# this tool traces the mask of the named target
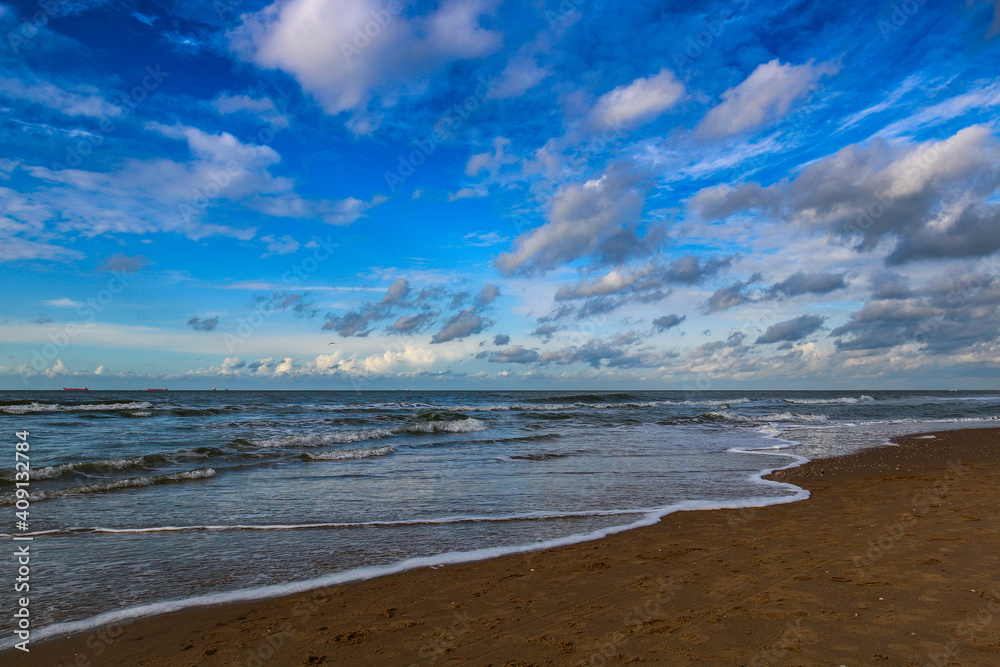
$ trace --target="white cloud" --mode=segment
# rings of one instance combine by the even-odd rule
[[[858,241],[857,250],[875,251],[884,241],[890,251],[885,261],[894,265],[919,260],[985,256],[1000,248],[1000,208],[991,199],[1000,186],[1000,143],[987,126],[977,125],[964,128],[945,140],[891,146],[881,139],[866,145],[851,145],[804,168],[794,180],[764,187],[756,183],[714,186],[700,191],[690,202],[705,218],[725,218],[740,211],[757,210],[768,216],[839,237]]]
[[[247,113],[278,127],[289,127],[289,118],[278,111],[273,100],[268,97],[254,98],[245,94],[231,95],[225,91],[218,94],[211,102],[212,106],[221,114]]]
[[[62,297],[57,299],[46,300],[42,302],[45,305],[57,307],[71,307],[75,308],[83,305],[82,302],[75,301],[67,297]]]
[[[490,247],[508,240],[508,237],[501,236],[497,231],[486,232],[488,233],[479,232],[475,232],[464,235],[462,240],[466,241],[465,245],[473,247]]]
[[[500,76],[498,84],[489,95],[497,99],[504,99],[518,96],[536,86],[549,76],[550,70],[539,66],[535,56],[524,53],[520,53],[510,60]]]
[[[637,126],[653,120],[665,111],[676,105],[684,95],[684,86],[670,70],[663,68],[658,74],[645,78],[639,78],[629,84],[620,86],[605,94],[598,100],[591,112],[591,124],[595,126]]]
[[[265,236],[261,236],[259,240],[265,243],[268,251],[261,257],[266,257],[272,255],[292,254],[300,248],[300,243],[289,235],[285,235],[280,238],[276,238],[270,235]]]
[[[553,199],[546,224],[518,237],[513,250],[499,255],[496,266],[506,274],[543,272],[562,264],[586,257],[617,263],[631,256],[641,254],[646,248],[646,240],[638,237],[637,228],[645,199],[645,191],[636,175],[614,166],[600,178],[564,188]]]
[[[484,170],[495,176],[503,164],[516,161],[513,157],[505,155],[505,149],[511,144],[510,140],[503,137],[495,137],[492,143],[493,147],[493,151],[476,154],[470,157],[466,166],[466,174],[474,177]]]
[[[368,209],[386,200],[381,194],[368,202],[352,197],[339,200],[310,200],[297,195],[293,179],[274,175],[269,170],[282,159],[274,148],[243,143],[229,133],[212,134],[191,126],[150,123],[147,128],[165,137],[186,143],[192,156],[187,162],[162,158],[125,160],[119,167],[107,172],[27,166],[21,168],[43,184],[35,187],[30,200],[22,196],[12,223],[1,225],[0,234],[13,223],[42,234],[45,220],[59,220],[61,229],[78,231],[88,236],[106,233],[130,233],[175,232],[196,240],[211,236],[228,236],[248,240],[254,237],[257,228],[232,226],[216,222],[211,210],[221,206],[244,207],[271,216],[289,218],[318,218],[330,224],[349,224],[362,217]],[[42,253],[57,254],[54,249],[22,248],[21,254]]]
[[[816,87],[821,77],[837,72],[839,68],[830,64],[814,65],[810,62],[799,66],[780,63],[778,58],[757,67],[741,84],[722,93],[723,101],[708,112],[697,128],[698,132],[707,136],[721,137],[739,133],[754,128],[784,115],[795,101]]]
[[[121,109],[105,100],[95,86],[78,86],[78,92],[65,90],[51,83],[39,80],[27,82],[12,78],[0,78],[0,93],[7,97],[39,104],[69,116],[79,116],[100,119],[116,116],[121,113]]]
[[[447,198],[449,202],[463,199],[480,198],[488,195],[488,191],[486,188],[478,187],[474,188],[468,187],[464,187],[453,193],[449,193]]]
[[[350,110],[362,110],[374,96],[383,96],[383,104],[390,105],[392,96],[413,90],[411,83],[458,60],[479,57],[495,51],[501,44],[501,34],[480,27],[480,17],[492,10],[496,0],[445,0],[434,12],[416,17],[392,13],[378,0],[291,0],[276,3],[254,14],[245,14],[241,25],[229,33],[232,48],[238,55],[262,68],[277,69],[289,73],[332,114]]]

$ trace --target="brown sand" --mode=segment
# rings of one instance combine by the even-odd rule
[[[941,433],[935,439],[900,438],[901,447],[884,447],[841,458],[822,460],[774,476],[812,490],[810,501],[755,510],[685,512],[668,516],[659,524],[590,543],[464,565],[418,570],[280,599],[183,611],[32,645],[30,654],[0,654],[0,663],[50,665],[592,665],[638,663],[673,665],[1000,665],[1000,428]]]

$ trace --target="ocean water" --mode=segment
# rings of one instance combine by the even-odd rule
[[[465,561],[587,539],[655,521],[678,508],[758,506],[803,499],[808,491],[759,479],[763,471],[879,445],[898,434],[998,424],[1000,392],[366,392],[0,392],[0,420],[10,450],[0,471],[0,533],[9,546],[11,534],[32,535],[31,605],[34,639],[124,618],[198,604],[265,597],[429,564]],[[32,482],[29,532],[15,530],[14,432],[29,430]],[[5,585],[2,603],[14,609],[13,592]],[[5,572],[17,571],[8,548]]]

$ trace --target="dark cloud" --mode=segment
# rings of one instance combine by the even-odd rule
[[[802,339],[819,329],[825,320],[822,316],[804,315],[789,320],[777,323],[769,327],[761,336],[756,339],[756,344],[768,344],[780,342],[794,342]]]
[[[433,312],[423,312],[409,316],[400,316],[395,323],[386,328],[387,332],[407,335],[417,333],[429,326],[436,320],[438,314]]]
[[[440,302],[450,298],[452,306],[461,305],[468,301],[470,294],[464,291],[454,292],[438,285],[425,286],[417,294],[406,279],[400,278],[393,282],[379,301],[369,301],[356,308],[341,315],[327,314],[323,329],[335,331],[345,337],[367,337],[381,321],[396,317],[395,322],[386,327],[386,332],[405,335],[420,332],[432,324],[440,314]],[[488,305],[499,293],[499,288],[487,284],[476,298],[477,304]],[[400,315],[399,311],[408,309],[420,311],[409,315]]]
[[[851,315],[848,322],[832,331],[837,348],[843,350],[876,350],[911,344],[926,352],[935,353],[969,352],[982,349],[989,350],[1000,338],[1000,279],[996,270],[981,266],[975,271],[968,271],[939,277],[917,290],[883,290],[896,296],[872,300]]]
[[[446,320],[441,330],[432,337],[431,343],[442,343],[467,337],[481,332],[493,323],[476,313],[475,309],[471,307],[454,315]]]
[[[667,265],[651,261],[638,269],[628,270],[617,268],[590,282],[586,281],[560,287],[555,296],[556,300],[561,301],[627,294],[636,294],[638,298],[647,297],[651,294],[657,294],[656,301],[667,295],[666,289],[675,284],[696,284],[714,275],[731,265],[735,257],[712,257],[703,263],[701,258],[691,254],[672,261]]]
[[[894,274],[879,274],[874,277],[872,282],[873,290],[872,298],[875,300],[906,298],[912,294],[904,278]]]
[[[315,317],[319,311],[308,299],[309,292],[300,294],[281,292],[274,292],[268,295],[264,294],[254,296],[251,302],[251,308],[257,309],[267,312],[292,312],[296,317],[303,318]]]
[[[334,331],[343,337],[367,337],[374,328],[373,324],[387,317],[387,313],[382,309],[371,304],[367,304],[360,309],[348,312],[343,315],[335,316],[327,312],[327,319],[321,329],[325,331]]]
[[[772,285],[768,291],[771,295],[782,296],[796,296],[806,294],[825,294],[845,287],[844,273],[808,273],[799,271],[783,281]]]
[[[552,363],[563,365],[578,363],[586,364],[594,368],[599,368],[603,365],[607,367],[620,368],[634,368],[647,366],[648,362],[641,352],[630,347],[640,339],[638,332],[623,332],[605,340],[599,339],[593,339],[582,345],[568,347],[558,350],[541,354],[539,359],[540,363]]]
[[[496,346],[501,346],[510,344],[511,337],[505,334],[498,334],[494,337],[493,344]]]
[[[697,284],[729,267],[737,257],[733,256],[725,257],[710,257],[703,265],[701,256],[687,255],[671,262],[664,276],[665,282],[679,284]]]
[[[764,187],[758,184],[724,185],[704,189],[691,199],[691,207],[705,218],[724,218],[741,211],[755,210],[771,217],[855,241],[857,251],[873,251],[883,239],[891,239],[895,244],[886,261],[890,264],[901,264],[922,259],[981,257],[1000,249],[1000,207],[991,199],[1000,187],[1000,144],[987,126],[977,125],[963,129],[946,139],[906,145],[891,145],[879,139],[868,145],[852,145],[803,169],[794,180]]]
[[[219,318],[217,315],[216,317],[205,319],[194,317],[187,321],[187,325],[195,330],[208,332],[213,331],[217,328],[219,322]]]
[[[506,363],[525,364],[537,362],[539,358],[539,354],[536,350],[526,349],[519,345],[500,350],[488,353],[488,360],[493,363]]]
[[[671,294],[671,286],[677,284],[697,284],[714,275],[731,265],[735,257],[712,257],[706,261],[694,255],[688,255],[672,261],[668,264],[652,262],[636,269],[615,268],[597,279],[560,287],[555,296],[556,301],[583,300],[581,304],[573,306],[561,306],[539,321],[557,320],[572,316],[581,319],[607,314],[631,303],[649,304],[661,301]]]
[[[651,230],[643,237],[639,229],[647,186],[637,174],[621,166],[609,168],[601,178],[570,185],[557,192],[552,200],[545,224],[516,238],[513,250],[501,254],[496,261],[497,268],[504,274],[540,274],[566,263],[585,258],[602,265],[621,264],[630,258],[646,256],[658,247],[663,238],[658,230]]]
[[[542,338],[547,341],[551,339],[554,333],[556,333],[559,329],[558,325],[546,324],[542,324],[532,331],[530,335]]]
[[[704,305],[704,309],[706,313],[718,312],[736,307],[750,302],[752,298],[748,288],[762,279],[761,274],[755,274],[745,281],[738,281],[718,289],[711,295]]]
[[[409,282],[403,278],[399,278],[392,283],[380,303],[386,307],[398,305],[407,305],[405,301],[411,290]]]
[[[142,255],[128,256],[123,253],[117,253],[117,254],[104,258],[95,270],[98,272],[108,272],[129,274],[138,272],[149,263],[148,257]]]
[[[992,203],[968,207],[945,229],[941,229],[937,226],[928,225],[899,238],[896,248],[887,258],[887,264],[896,265],[922,259],[940,259],[974,257],[991,254],[1000,248],[1000,207]]]
[[[679,316],[675,314],[671,314],[655,318],[652,323],[657,332],[661,332],[677,326],[683,322],[686,318],[686,316]]]
[[[490,284],[486,284],[482,289],[476,298],[475,303],[477,307],[484,307],[491,304],[500,294],[500,290],[498,286]]]
[[[380,301],[376,302],[367,302],[355,309],[341,315],[328,314],[322,329],[335,332],[344,337],[366,337],[373,331],[377,323],[393,317],[399,309],[420,309],[424,311],[411,317],[399,317],[395,323],[386,330],[395,333],[413,333],[432,321],[436,315],[430,312],[432,308],[431,302],[445,296],[445,291],[442,287],[432,286],[423,288],[414,298],[410,299],[413,293],[410,283],[405,278],[399,278],[392,283]]]

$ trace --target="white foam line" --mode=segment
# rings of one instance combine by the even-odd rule
[[[638,528],[654,525],[667,515],[682,511],[736,509],[793,503],[810,498],[810,492],[792,484],[762,479],[767,475],[779,470],[797,467],[809,461],[806,457],[784,452],[750,448],[730,448],[726,452],[735,453],[792,457],[794,461],[788,465],[761,471],[748,477],[752,483],[794,491],[794,495],[777,497],[757,497],[731,501],[689,500],[650,510],[640,519],[631,523],[526,545],[448,552],[436,555],[410,558],[387,565],[363,567],[296,582],[264,586],[227,592],[198,595],[183,599],[148,604],[122,610],[106,612],[84,620],[58,623],[37,629],[32,637],[37,640],[80,633],[100,627],[191,608],[270,599],[427,567],[468,563],[510,555],[550,549],[599,539]],[[766,449],[786,449],[797,443],[783,439],[781,444]],[[0,650],[13,646],[14,638],[0,640]],[[777,440],[778,436],[768,435]]]
[[[635,508],[629,509],[534,513],[492,516],[456,516],[427,519],[357,522],[325,522],[302,524],[263,524],[163,526],[140,528],[76,527],[17,534],[23,536],[39,536],[53,534],[106,533],[125,534],[192,531],[285,530],[365,528],[372,527],[394,527],[399,526],[489,522],[503,522],[601,516],[612,516],[649,513],[659,508]],[[13,534],[0,533],[0,537],[9,537]]]

